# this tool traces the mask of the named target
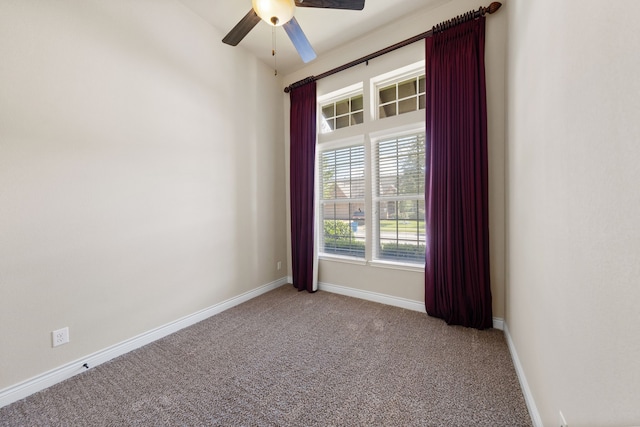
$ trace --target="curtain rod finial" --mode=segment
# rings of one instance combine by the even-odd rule
[[[492,2],[489,6],[486,11],[490,14],[492,14],[496,12],[502,5],[502,3],[498,2]]]

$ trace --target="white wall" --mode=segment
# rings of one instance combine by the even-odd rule
[[[239,49],[230,49],[219,41],[223,36],[181,4],[172,0],[110,1],[73,0],[39,1],[1,0],[0,5],[0,390],[9,386],[286,276],[285,192],[282,111],[282,82],[273,77],[273,71]],[[71,343],[52,349],[51,330],[69,326]],[[282,261],[285,269],[277,272],[276,261]]]
[[[561,410],[570,426],[640,426],[640,78],[640,35],[637,29],[640,3],[634,0],[603,1],[510,0],[505,6],[509,16],[508,85],[508,252],[507,325],[544,426],[558,425]]]
[[[505,127],[505,67],[507,14],[501,11],[487,18],[486,37],[486,56],[489,147],[489,189],[491,273],[494,317],[504,318],[505,242],[505,153],[504,149]],[[285,83],[289,84],[309,76],[319,74],[429,30],[435,25],[471,10],[477,10],[480,5],[474,0],[436,1],[437,7],[429,7],[385,27],[317,59],[304,68],[285,77]],[[369,291],[417,302],[422,305],[424,301],[424,274],[420,271],[402,271],[370,266],[347,264],[322,259],[319,264],[319,281],[365,291]],[[318,82],[318,91],[324,86],[330,86],[330,90],[338,89],[341,82],[346,86],[357,82],[364,75],[376,75],[374,68],[386,71],[424,59],[424,42],[418,42],[409,46],[372,60],[367,67],[363,64]],[[285,101],[285,120],[288,120],[289,104]]]

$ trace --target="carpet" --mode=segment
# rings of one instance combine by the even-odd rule
[[[373,426],[532,426],[503,333],[498,330],[481,331],[447,324],[422,313],[325,292],[310,294],[286,285],[251,300],[0,409],[0,426]]]

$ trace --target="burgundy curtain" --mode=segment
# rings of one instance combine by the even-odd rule
[[[314,177],[316,134],[316,82],[313,80],[290,91],[290,191],[291,213],[291,239],[293,284],[299,291],[316,292],[316,267],[314,249]]]
[[[448,323],[483,329],[492,327],[492,306],[489,264],[487,123],[484,57],[485,18],[483,17],[453,27],[426,39],[426,77],[427,81],[426,130],[428,140],[426,185],[427,233],[425,276],[425,303],[428,314],[443,319]]]

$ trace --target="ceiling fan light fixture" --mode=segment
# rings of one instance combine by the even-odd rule
[[[252,0],[253,9],[262,20],[273,26],[281,26],[293,19],[295,6],[294,0]]]

